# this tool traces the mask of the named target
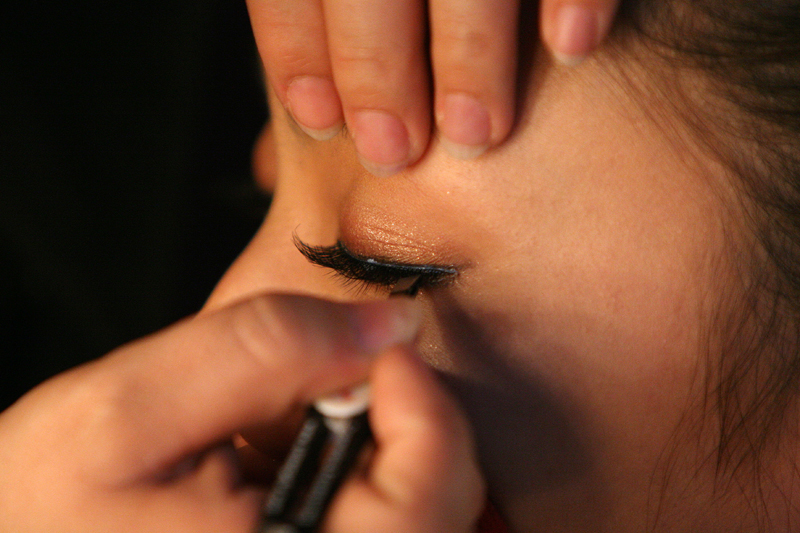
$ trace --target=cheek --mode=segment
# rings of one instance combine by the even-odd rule
[[[697,391],[698,378],[704,355],[700,350],[697,301],[680,288],[619,277],[601,269],[569,268],[562,263],[562,273],[572,284],[550,295],[544,285],[526,280],[512,284],[508,278],[494,279],[490,276],[463,280],[465,287],[472,282],[481,289],[461,294],[432,294],[425,297],[429,320],[420,348],[425,357],[440,370],[465,407],[474,426],[483,465],[493,494],[502,494],[505,501],[547,515],[547,509],[593,502],[602,507],[607,494],[633,494],[625,499],[632,509],[643,508],[654,472]],[[607,294],[617,293],[610,305]]]
[[[484,190],[484,201],[524,206],[502,209],[503,219],[481,220],[480,229],[471,233],[474,262],[453,288],[423,295],[430,319],[421,348],[428,360],[445,374],[472,417],[490,485],[513,500],[544,493],[602,503],[605,493],[634,494],[623,504],[644,509],[653,475],[687,412],[701,395],[707,355],[704,336],[716,286],[715,266],[724,253],[721,225],[712,206],[682,200],[697,193],[677,182],[668,193],[646,175],[640,187],[596,180],[577,188],[565,178],[559,180],[568,191],[549,185],[528,196],[505,199]],[[524,505],[559,506],[548,497]],[[699,451],[697,441],[686,452],[695,457]]]

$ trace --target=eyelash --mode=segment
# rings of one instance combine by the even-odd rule
[[[392,288],[401,280],[405,278],[417,278],[410,287],[401,293],[413,295],[421,288],[444,284],[453,280],[459,272],[454,268],[429,265],[423,265],[396,263],[361,257],[353,253],[340,241],[331,246],[315,246],[305,243],[295,236],[294,241],[296,247],[311,263],[331,269],[348,283],[359,284],[358,289],[367,289],[373,286]]]

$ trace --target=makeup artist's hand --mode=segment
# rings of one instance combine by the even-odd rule
[[[376,443],[376,453],[361,475],[352,477],[336,495],[324,528],[326,533],[414,533],[473,533],[485,503],[484,485],[477,464],[468,423],[452,397],[446,393],[431,370],[416,357],[406,351],[396,350],[389,352],[378,360],[371,378],[371,404],[370,419]]]
[[[102,359],[63,374],[37,387],[0,416],[0,530],[17,533],[210,532],[252,533],[262,494],[238,482],[238,467],[229,437],[244,427],[277,424],[297,405],[371,377],[375,394],[375,432],[380,445],[365,478],[348,483],[330,518],[333,530],[363,531],[364,521],[390,521],[395,531],[466,531],[464,517],[474,516],[481,487],[463,419],[432,375],[401,345],[413,339],[418,321],[410,301],[396,300],[350,306],[291,296],[263,296],[190,319],[121,348]],[[420,509],[420,498],[430,498],[436,506]]]
[[[420,159],[429,143],[434,120],[444,146],[457,158],[471,158],[504,141],[514,123],[518,36],[517,31],[521,1],[536,7],[536,0],[299,0],[247,0],[256,39],[272,88],[303,130],[316,139],[327,139],[339,132],[345,120],[365,167],[377,174],[392,174]],[[606,36],[619,0],[539,0],[541,37],[557,58],[567,64],[575,64],[592,51]],[[536,29],[522,28],[528,34]]]

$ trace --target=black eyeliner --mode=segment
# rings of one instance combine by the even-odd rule
[[[262,506],[261,517],[256,533],[312,533],[316,532],[336,491],[372,439],[368,413],[370,396],[368,383],[357,386],[317,400],[309,410],[305,421],[277,475],[275,483],[269,496]],[[393,288],[390,296],[408,294],[410,289],[417,284],[418,276],[400,279]]]
[[[305,243],[295,236],[294,241],[297,248],[311,263],[334,270],[339,275],[348,280],[362,282],[389,287],[394,287],[400,279],[416,277],[418,281],[407,291],[412,294],[421,287],[439,285],[450,281],[455,278],[458,272],[455,268],[442,266],[399,263],[361,256],[352,252],[340,241],[331,246],[315,246]]]
[[[368,419],[369,385],[363,384],[318,400],[309,408],[307,417],[283,465],[279,470],[275,484],[261,511],[261,518],[256,533],[312,533],[318,530],[330,501],[346,476],[352,469],[358,457],[371,439],[372,434]]]

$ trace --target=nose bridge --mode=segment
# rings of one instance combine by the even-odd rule
[[[220,281],[207,302],[205,310],[216,308],[259,293],[280,292],[303,294],[341,301],[351,300],[352,296],[346,288],[329,270],[309,263],[299,252],[294,243],[295,236],[311,244],[320,245],[333,244],[339,236],[338,207],[341,195],[325,185],[327,176],[304,176],[293,179],[282,179],[277,188],[269,213],[261,227],[246,248],[234,262]]]

